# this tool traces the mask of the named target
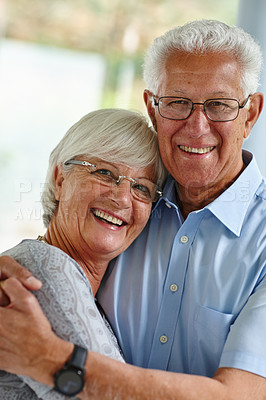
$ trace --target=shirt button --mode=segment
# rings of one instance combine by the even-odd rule
[[[162,335],[161,337],[160,335],[160,341],[163,345],[164,344],[168,341],[168,339],[166,335]]]
[[[181,243],[183,243],[184,244],[188,242],[189,238],[185,235],[183,235],[183,237],[182,235],[180,239]]]
[[[178,285],[176,284],[171,284],[170,287],[170,291],[172,292],[176,292],[178,289]]]

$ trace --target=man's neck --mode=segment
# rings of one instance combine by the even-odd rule
[[[218,185],[216,184],[208,186],[202,187],[190,187],[186,188],[176,183],[177,197],[177,202],[181,212],[185,220],[189,214],[194,211],[202,209],[212,202],[231,186],[243,171],[245,168],[244,162],[241,170],[232,180],[222,184]]]
[[[194,211],[202,209],[216,199],[224,190],[222,190],[219,192],[212,193],[207,187],[203,192],[202,189],[200,191],[194,188],[189,190],[186,189],[185,191],[177,185],[177,199],[178,205],[183,216],[186,219],[189,214]]]

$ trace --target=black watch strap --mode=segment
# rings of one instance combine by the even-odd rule
[[[54,389],[58,392],[68,397],[75,395],[81,392],[84,386],[85,367],[84,369],[87,356],[87,350],[78,345],[74,345],[74,349],[70,358],[65,364],[63,368],[58,371],[54,376]]]
[[[78,369],[83,369],[86,361],[87,355],[87,349],[83,348],[82,347],[78,345],[74,345],[74,349],[73,351],[70,360],[64,365],[68,366],[70,365]]]

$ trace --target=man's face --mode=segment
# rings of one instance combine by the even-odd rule
[[[166,119],[160,116],[157,107],[152,112],[146,100],[150,115],[158,132],[160,151],[165,166],[179,184],[180,190],[209,190],[219,192],[233,181],[243,168],[242,153],[242,146],[244,138],[248,136],[251,126],[246,124],[248,113],[248,106],[240,111],[236,120],[225,122],[215,122],[208,119],[205,114],[201,105],[194,106],[194,110],[188,119],[179,121]],[[155,93],[156,97],[165,96],[174,96],[188,98],[195,102],[203,103],[206,99],[223,98],[237,99],[242,104],[245,99],[240,84],[239,67],[235,60],[229,55],[222,54],[194,55],[179,52],[170,56],[165,65],[164,72],[161,76],[158,93]]]

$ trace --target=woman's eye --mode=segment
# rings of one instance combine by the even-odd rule
[[[112,176],[113,175],[110,170],[104,169],[99,169],[95,171],[95,174],[108,176]]]
[[[104,180],[109,182],[110,181],[116,181],[117,179],[111,171],[107,169],[101,168],[96,170],[91,173],[99,179]]]
[[[94,173],[101,176],[105,176],[116,179],[116,178],[112,172],[113,171],[108,170],[110,169],[100,168],[102,169],[96,169],[98,170],[94,171]]]
[[[147,187],[147,186],[139,184],[135,184],[134,186],[134,190],[135,190],[139,191],[148,196],[150,195],[150,191],[149,190]]]

